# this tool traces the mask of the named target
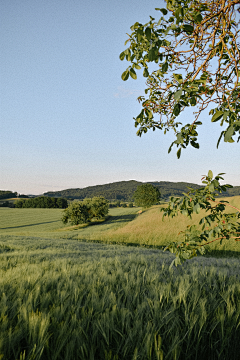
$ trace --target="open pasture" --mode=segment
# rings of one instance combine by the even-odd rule
[[[83,237],[92,233],[105,231],[109,229],[115,229],[123,226],[128,222],[134,219],[139,208],[117,208],[109,209],[109,217],[106,222],[95,223],[86,227],[86,225],[76,226],[64,225],[61,220],[63,209],[49,209],[27,208],[14,209],[8,208],[0,208],[0,234],[25,235],[48,237],[69,237],[76,236],[73,234],[80,233]]]

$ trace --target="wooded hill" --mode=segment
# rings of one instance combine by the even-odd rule
[[[91,186],[84,188],[67,189],[65,190],[53,192],[48,192],[44,193],[45,196],[58,197],[63,197],[69,199],[78,199],[91,198],[95,196],[103,196],[107,199],[111,201],[117,200],[128,201],[132,200],[133,194],[137,188],[137,186],[143,184],[143,182],[132,180],[129,181],[123,181],[117,182],[101,185]],[[182,196],[182,192],[187,192],[189,187],[196,189],[200,188],[202,186],[195,184],[183,182],[168,182],[162,181],[160,182],[147,182],[157,187],[160,191],[162,200],[167,200],[171,196]],[[240,186],[236,186],[227,191],[223,196],[231,196],[240,195]]]
[[[6,190],[8,191],[4,190],[0,190],[0,199],[6,199],[13,198],[17,197],[17,193],[15,192],[10,191]]]

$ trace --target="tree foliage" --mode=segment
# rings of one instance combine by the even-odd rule
[[[167,0],[167,9],[159,9],[163,14],[157,24],[150,15],[150,21],[144,25],[137,22],[131,27],[132,32],[125,44],[129,42],[129,47],[120,54],[120,59],[129,61],[132,63],[122,75],[122,80],[127,80],[130,75],[133,79],[137,78],[135,70],[143,68],[143,74],[147,79],[145,93],[149,94],[148,99],[141,95],[138,99],[142,104],[143,109],[135,119],[135,126],[139,128],[137,132],[139,136],[151,129],[162,129],[165,133],[170,130],[174,131],[177,139],[170,145],[169,152],[174,144],[178,149],[176,156],[180,157],[182,149],[186,148],[189,144],[195,148],[199,148],[197,127],[203,124],[198,119],[202,111],[211,106],[210,114],[212,122],[220,122],[221,126],[227,126],[220,134],[217,146],[222,138],[227,142],[234,142],[234,136],[240,133],[240,70],[239,66],[240,60],[239,35],[239,21],[237,11],[240,6],[238,0]],[[183,124],[177,121],[177,117],[188,107],[194,106],[194,122]],[[156,63],[157,69],[150,74],[148,65],[151,61]],[[154,118],[159,114],[159,120]]]
[[[68,205],[68,203],[66,199],[61,198],[57,198],[42,196],[39,197],[27,199],[20,199],[15,202],[15,207],[18,208],[56,208],[65,209]]]
[[[13,198],[17,197],[17,192],[8,191],[0,190],[0,199],[4,199]]]
[[[120,54],[120,61],[125,59],[132,63],[122,75],[122,79],[126,81],[130,75],[133,79],[137,79],[136,70],[143,68],[143,74],[147,79],[145,93],[148,97],[141,96],[137,99],[142,103],[142,109],[139,115],[135,118],[135,127],[138,127],[137,135],[141,135],[151,129],[158,129],[163,130],[165,135],[171,129],[177,137],[170,146],[168,152],[176,145],[178,159],[181,155],[181,150],[190,145],[195,148],[199,148],[197,127],[203,124],[198,118],[205,109],[210,108],[209,114],[212,122],[217,122],[226,127],[221,131],[217,144],[217,148],[222,138],[226,142],[233,142],[240,139],[240,74],[239,17],[240,7],[239,0],[166,0],[167,8],[155,8],[163,14],[157,23],[150,15],[150,21],[144,25],[137,22],[130,28],[132,32],[125,44],[129,43],[129,47]],[[165,248],[176,254],[175,265],[180,264],[187,259],[191,259],[199,253],[203,254],[205,250],[204,246],[216,240],[226,240],[233,239],[240,241],[240,209],[234,208],[235,212],[230,214],[225,212],[226,206],[230,206],[227,201],[216,201],[216,196],[232,185],[221,186],[219,180],[223,180],[220,173],[214,178],[211,170],[203,179],[204,187],[199,189],[191,189],[180,198],[172,198],[164,212],[163,216],[176,216],[179,212],[191,218],[192,213],[199,213],[202,209],[209,213],[199,222],[202,227],[199,231],[196,226],[189,226],[184,232],[185,238],[184,242],[173,242]],[[187,107],[194,107],[192,123],[183,124],[176,119]],[[148,66],[151,61],[158,67],[150,75]]]
[[[196,190],[189,188],[189,192],[184,197],[178,198],[172,197],[169,202],[167,208],[162,208],[163,213],[163,217],[168,216],[172,217],[176,216],[180,213],[191,218],[193,213],[199,214],[202,208],[207,214],[199,221],[200,229],[196,225],[188,226],[186,230],[179,233],[183,233],[184,237],[184,241],[177,242],[173,242],[164,249],[176,254],[176,259],[172,262],[171,266],[180,264],[186,260],[195,257],[198,253],[203,255],[206,251],[207,245],[218,240],[222,243],[223,240],[235,239],[236,241],[240,241],[240,209],[230,205],[228,201],[222,200],[217,201],[216,197],[226,190],[226,188],[231,187],[229,184],[220,185],[219,179],[223,180],[222,173],[218,174],[214,179],[212,171],[209,171],[207,176],[203,177],[202,181],[206,186],[200,189]],[[229,206],[237,212],[231,213],[224,212]]]
[[[86,223],[90,220],[90,213],[86,204],[83,204],[83,202],[78,201],[73,201],[63,212],[62,221],[65,225],[69,222],[73,225],[77,225],[81,224]]]
[[[153,205],[158,203],[160,199],[160,195],[161,196],[159,191],[158,188],[157,188],[151,184],[143,184],[139,186],[138,186],[133,196],[134,200],[136,206],[140,206],[144,208],[147,208]]]
[[[90,218],[94,218],[99,219],[103,218],[108,214],[109,204],[108,200],[107,200],[102,196],[97,196],[90,199],[87,199],[89,198],[83,200],[83,204],[85,204],[88,208],[88,210],[90,214]]]
[[[93,197],[93,199],[87,198],[82,201],[73,201],[63,212],[62,220],[65,225],[69,222],[73,225],[77,225],[90,222],[93,218],[100,219],[104,218],[108,213],[108,201],[103,197]]]

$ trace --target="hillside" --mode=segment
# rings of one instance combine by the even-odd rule
[[[0,190],[0,199],[5,199],[14,198],[18,195],[16,194],[18,193],[7,190]]]
[[[118,200],[127,201],[131,200],[134,192],[137,188],[137,186],[143,184],[143,182],[133,180],[117,182],[101,185],[91,186],[84,188],[80,188],[68,189],[60,191],[52,192],[48,192],[44,193],[45,196],[58,197],[63,197],[69,199],[79,199],[90,198],[94,196],[103,196],[109,200]],[[190,183],[182,182],[169,182],[162,181],[158,182],[147,182],[152,184],[158,188],[161,194],[162,199],[167,200],[171,196],[181,196],[183,192],[187,192],[189,187],[196,189],[202,187],[199,185]],[[240,195],[240,186],[235,186],[234,188],[230,189],[226,192],[225,196],[231,196]]]

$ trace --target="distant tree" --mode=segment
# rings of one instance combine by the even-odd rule
[[[61,208],[64,209],[68,207],[68,204],[67,199],[61,198],[57,198],[56,201],[56,206],[57,208]]]
[[[133,207],[133,203],[131,201],[128,205],[129,208],[132,208]]]
[[[109,206],[108,205],[108,200],[106,200],[103,196],[99,196],[97,197],[93,197],[91,200],[90,208],[91,214],[91,216],[98,219],[100,218],[104,218],[108,213]]]
[[[125,207],[126,209],[127,205],[126,203],[122,203],[121,205],[124,209]]]
[[[90,220],[90,216],[87,205],[85,204],[81,201],[73,201],[63,212],[62,221],[65,225],[69,222],[73,225],[77,225],[89,222]]]
[[[9,207],[10,204],[9,201],[5,201],[5,202],[0,203],[0,207]]]
[[[76,225],[89,222],[94,218],[100,219],[105,217],[108,213],[108,200],[101,196],[91,198],[87,198],[82,201],[73,201],[63,212],[62,220],[65,225],[69,221],[71,224]]]
[[[0,190],[0,199],[6,199],[13,198],[17,197],[17,192],[6,191],[4,190]]]
[[[143,184],[139,186],[138,186],[133,196],[136,206],[140,206],[143,208],[147,208],[159,202],[161,196],[159,191],[158,188],[157,188],[151,184]]]
[[[49,197],[43,196],[39,196],[41,197],[31,198],[27,200],[23,199],[20,199],[15,202],[15,207],[20,208],[59,208],[63,209],[67,207],[69,205],[68,204],[66,199]]]
[[[120,200],[117,200],[116,202],[116,206],[119,207],[120,207],[121,203]]]
[[[18,208],[22,208],[23,207],[23,203],[25,200],[20,199],[16,201],[15,202],[15,207]]]

